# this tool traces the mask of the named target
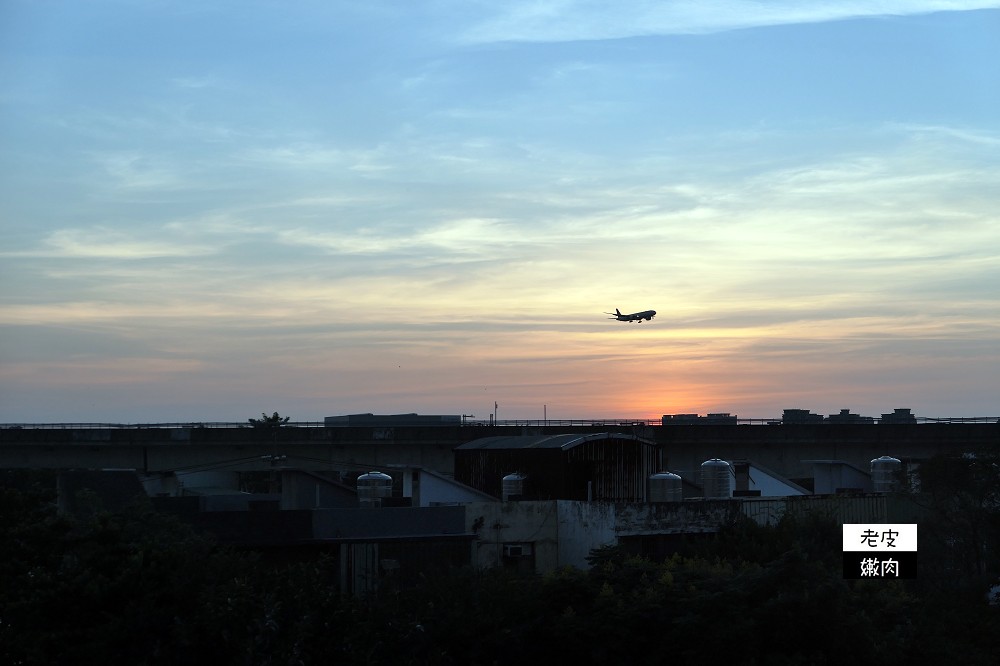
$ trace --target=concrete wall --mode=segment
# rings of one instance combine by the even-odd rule
[[[719,499],[717,500],[696,500],[666,503],[626,504],[617,505],[617,514],[616,533],[621,536],[715,532],[722,525],[733,522],[739,516],[741,500]]]
[[[552,571],[560,565],[559,540],[559,510],[557,501],[526,501],[522,502],[479,502],[466,504],[466,531],[475,533],[478,537],[473,546],[472,564],[479,568],[490,568],[505,565],[504,544],[532,544],[532,556],[534,560],[534,572]]]
[[[827,517],[841,524],[868,523],[917,523],[922,511],[920,506],[924,503],[918,495],[866,494],[868,495],[814,496],[791,497],[778,499],[745,499],[741,505],[742,513],[762,525],[774,525],[786,514],[801,516],[814,515]]]
[[[612,545],[617,542],[616,527],[617,516],[616,505],[612,503],[583,502],[560,500],[557,503],[558,527],[558,555],[557,566],[572,566],[583,569],[589,566],[587,558],[592,550],[605,545]]]
[[[617,544],[619,537],[649,534],[673,534],[717,531],[721,525],[734,520],[740,513],[740,502],[728,500],[682,502],[658,504],[587,502],[564,500],[532,501],[476,503],[466,505],[466,530],[477,534],[473,557],[474,566],[485,568],[512,565],[504,556],[504,544],[532,544],[535,573],[546,573],[563,566],[588,568],[587,558],[593,550],[602,546]]]
[[[473,547],[473,565],[482,568],[512,565],[510,558],[504,558],[504,544],[533,544],[533,571],[544,574],[563,566],[588,568],[587,558],[593,549],[629,538],[716,532],[722,527],[747,517],[762,525],[775,525],[785,514],[826,516],[840,523],[857,523],[918,522],[920,508],[919,498],[906,495],[866,495],[862,496],[795,496],[782,498],[699,500],[665,503],[612,503],[571,501],[565,500],[466,504],[466,530],[478,535]]]

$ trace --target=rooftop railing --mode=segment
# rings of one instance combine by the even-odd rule
[[[460,423],[443,422],[439,424],[425,423],[416,426],[406,423],[395,424],[390,420],[376,423],[342,424],[328,426],[322,421],[290,422],[278,427],[285,428],[362,427],[435,427],[460,425],[466,427],[513,426],[530,427],[627,427],[642,426],[675,427],[689,425],[838,425],[844,423],[851,425],[906,423],[894,418],[882,419],[874,417],[864,421],[832,421],[828,420],[809,422],[792,421],[784,423],[781,418],[738,418],[734,421],[719,421],[705,418],[675,421],[664,425],[660,418],[650,419],[613,418],[599,419],[555,419],[521,420],[517,419],[489,421],[479,420],[466,420]],[[58,429],[81,430],[228,428],[253,428],[248,422],[166,422],[144,423],[78,422],[60,423],[12,423],[0,424],[0,429]],[[926,424],[1000,423],[1000,417],[917,417],[908,423]]]

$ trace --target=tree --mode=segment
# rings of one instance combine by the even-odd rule
[[[282,417],[275,411],[272,416],[268,416],[262,412],[262,419],[249,418],[248,421],[253,428],[275,428],[287,424],[290,419],[288,416]]]
[[[97,512],[84,518],[57,514],[52,495],[0,486],[0,576],[0,663],[189,663],[194,660],[216,663],[233,663],[233,654],[247,654],[263,634],[257,627],[273,606],[260,567],[252,557],[221,547],[171,516],[154,512],[147,504],[138,503],[119,513]],[[246,601],[238,593],[247,588]]]
[[[920,467],[920,481],[923,501],[929,501],[926,518],[921,526],[921,560],[933,556],[935,566],[927,568],[951,588],[958,582],[982,584],[995,582],[1000,573],[1000,449],[993,447],[960,456],[937,456],[924,461]]]

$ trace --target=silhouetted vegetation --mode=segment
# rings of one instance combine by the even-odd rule
[[[939,562],[938,574],[948,588],[956,579],[965,582],[995,580],[1000,568],[1000,455],[995,451],[981,451],[961,456],[944,456],[933,458],[923,463],[920,470],[921,489],[928,518],[921,527],[921,550]]]
[[[255,428],[272,428],[279,427],[288,423],[290,419],[288,416],[282,417],[276,411],[270,416],[262,412],[260,419],[251,418],[247,421]]]
[[[226,548],[140,503],[117,515],[99,511],[78,519],[56,514],[53,492],[42,484],[6,484],[0,493],[0,662],[14,664],[87,663],[342,664],[659,663],[814,664],[994,663],[1000,627],[999,611],[985,602],[984,576],[997,574],[992,556],[974,565],[956,550],[980,546],[961,540],[938,552],[921,536],[921,571],[972,569],[946,587],[936,575],[910,581],[842,579],[840,525],[818,518],[786,519],[773,528],[742,521],[712,538],[689,542],[673,557],[658,563],[610,546],[592,552],[590,570],[563,569],[542,577],[517,575],[504,570],[458,571],[404,588],[384,587],[377,598],[361,601],[339,595],[337,566],[324,556],[280,566],[254,554]],[[968,488],[988,525],[997,519],[997,508],[961,471],[941,475]],[[949,522],[942,522],[934,538],[943,538]]]

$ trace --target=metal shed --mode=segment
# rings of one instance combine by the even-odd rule
[[[655,442],[632,435],[613,432],[527,436],[504,436],[480,438],[455,448],[455,479],[495,497],[501,497],[503,477],[513,472],[527,475],[520,500],[549,500],[553,499],[640,502],[646,499],[646,479],[660,467],[660,452]]]

